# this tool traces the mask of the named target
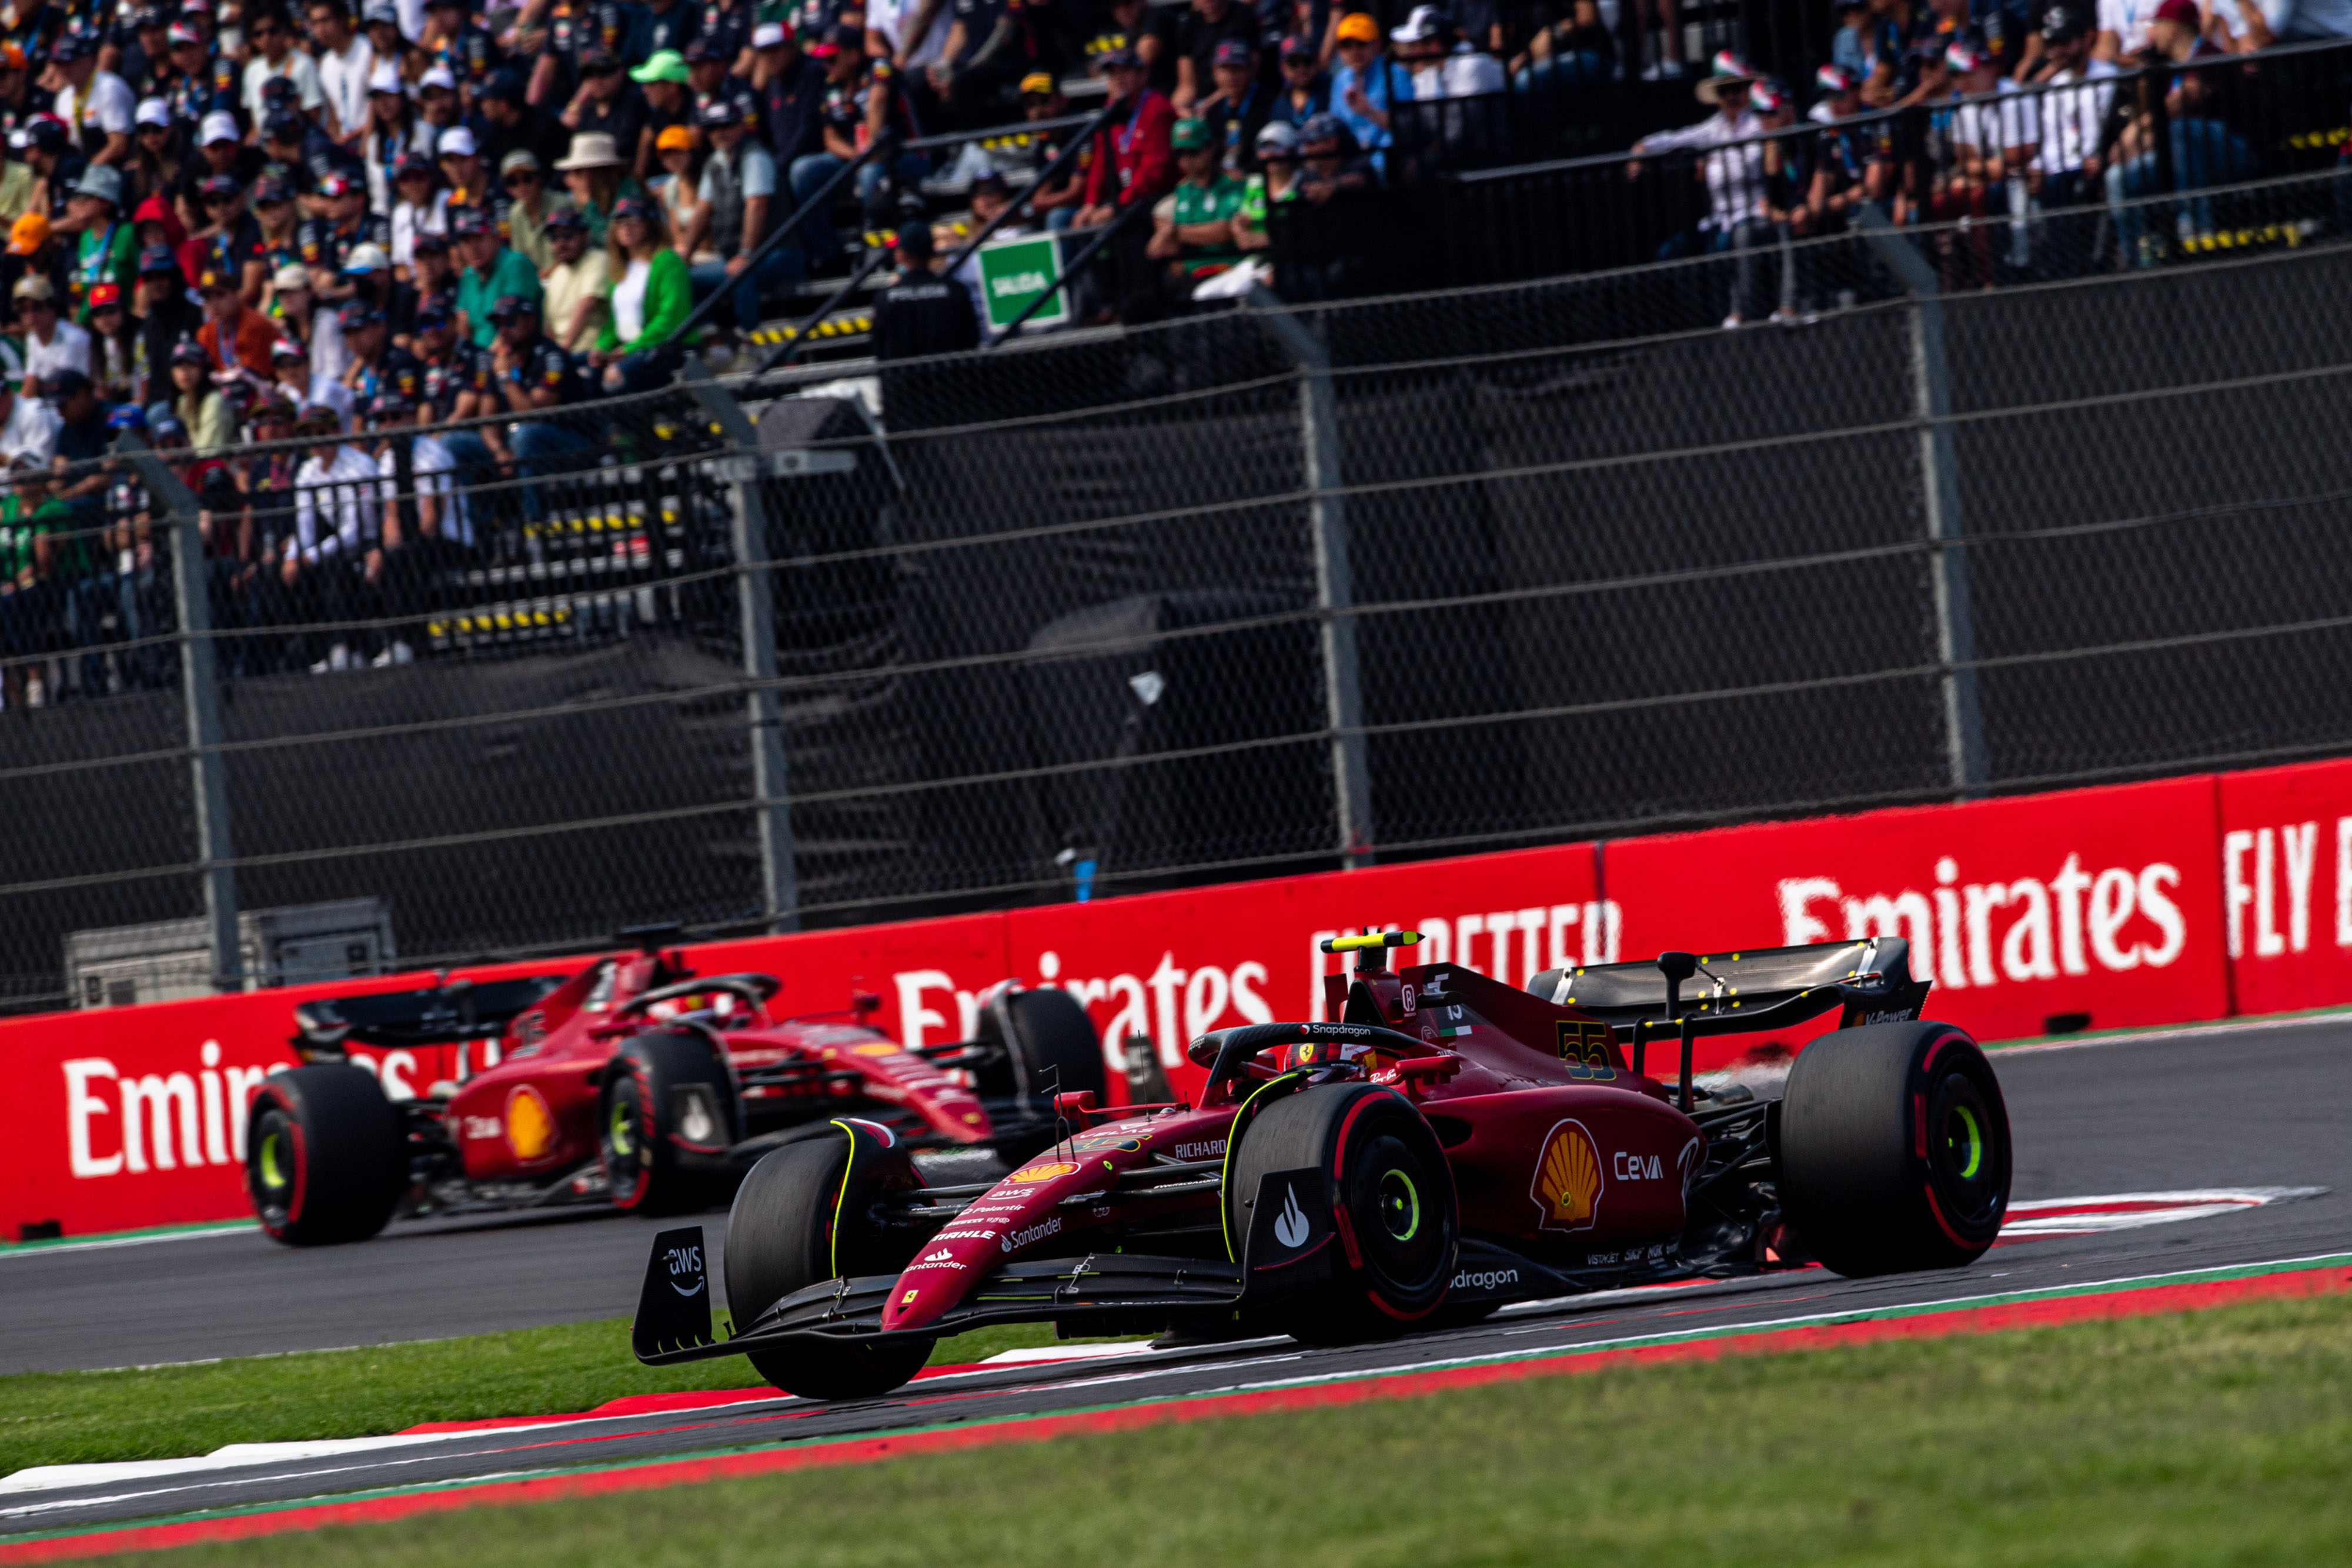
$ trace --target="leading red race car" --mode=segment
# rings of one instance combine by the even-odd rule
[[[908,1050],[867,1025],[876,999],[859,996],[843,1011],[786,1017],[772,1006],[782,983],[768,974],[696,975],[677,953],[660,950],[667,927],[648,929],[640,951],[601,957],[576,973],[332,998],[297,1006],[295,1047],[305,1064],[270,1075],[250,1108],[247,1188],[265,1230],[289,1245],[330,1243],[372,1237],[393,1218],[584,1202],[649,1213],[678,1212],[721,1200],[761,1157],[796,1134],[851,1114],[938,1180],[993,1180],[1046,1145],[1055,1134],[1050,1096],[1061,1090],[1100,1095],[1106,1078],[1098,1039],[1080,1006],[1060,991],[1001,985],[985,995],[975,1039]],[[457,1072],[416,1100],[396,1103],[347,1053],[355,1044],[392,1049],[456,1043]]]
[[[932,1183],[890,1127],[847,1118],[763,1157],[734,1199],[723,1266],[736,1336],[715,1343],[699,1227],[663,1232],[648,1262],[634,1340],[639,1360],[656,1364],[740,1353],[776,1387],[813,1397],[870,1396],[913,1376],[939,1336],[996,1322],[1051,1321],[1076,1333],[1171,1331],[1201,1340],[1273,1332],[1329,1343],[1477,1320],[1507,1302],[1697,1273],[1736,1272],[1815,1260],[1848,1275],[1957,1266],[1980,1256],[1999,1231],[2011,1184],[2010,1129],[1997,1081],[1978,1047],[1952,1025],[1917,1021],[1928,984],[1910,977],[1906,943],[1889,938],[1547,972],[1523,991],[1452,965],[1386,969],[1384,949],[1418,942],[1412,933],[1376,933],[1325,945],[1361,953],[1355,973],[1325,982],[1339,1023],[1266,1023],[1204,1034],[1189,1050],[1208,1077],[1193,1102],[1099,1111],[1084,1092],[1056,1101],[1068,1126],[1032,1161],[997,1181]],[[1799,1053],[1780,1099],[1692,1082],[1692,1041],[1704,1035],[1781,1030],[1834,1009],[1842,1025]],[[1675,1082],[1644,1071],[1657,1041],[1680,1049]]]

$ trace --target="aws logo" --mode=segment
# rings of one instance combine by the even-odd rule
[[[1557,1123],[1547,1134],[1538,1159],[1530,1195],[1541,1211],[1539,1229],[1578,1231],[1594,1228],[1603,1183],[1601,1166],[1594,1140],[1580,1122],[1571,1119]]]

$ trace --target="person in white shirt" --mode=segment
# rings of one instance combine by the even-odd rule
[[[97,69],[94,41],[79,33],[67,33],[53,46],[52,57],[66,84],[57,93],[53,112],[71,128],[74,138],[90,155],[91,163],[121,166],[130,160],[137,99],[127,83],[112,72]]]
[[[61,319],[60,307],[49,279],[37,273],[21,277],[13,290],[18,319],[24,332],[25,392],[27,396],[47,397],[46,382],[62,370],[70,369],[88,376],[90,371],[90,340],[87,330]]]
[[[867,52],[875,57],[890,59],[900,73],[921,72],[940,61],[953,21],[954,5],[937,0],[871,0],[866,10],[866,24],[869,35]],[[919,38],[908,38],[908,32],[927,11],[932,20]]]
[[[376,62],[372,42],[356,33],[340,0],[313,0],[307,11],[311,37],[319,47],[317,68],[329,136],[346,146],[356,147],[367,130],[370,83]]]
[[[288,545],[281,571],[286,589],[303,597],[302,620],[338,622],[365,615],[371,601],[380,598],[385,563],[377,488],[382,476],[375,459],[341,441],[330,450],[309,456],[297,471],[295,481],[295,535]],[[335,434],[341,418],[330,406],[313,405],[303,409],[297,434]],[[315,674],[353,666],[349,634],[337,630],[325,657],[310,666]]]
[[[2041,89],[2042,129],[2037,162],[2041,174],[2040,202],[2046,212],[2088,205],[2103,200],[2103,168],[2099,156],[2102,135],[2115,90],[2116,66],[2096,57],[2090,16],[2074,6],[2057,5],[2046,12],[2041,36],[2045,47],[2029,86]],[[2045,246],[2044,267],[2058,277],[2073,276],[2075,256],[2088,248],[2087,235],[2075,241],[2054,232]]]
[[[305,346],[293,339],[280,338],[273,347],[272,359],[277,384],[298,407],[324,406],[336,412],[341,430],[348,432],[354,426],[355,395],[341,381],[317,374],[312,371]]]
[[[1749,103],[1758,73],[1737,55],[1726,50],[1715,56],[1710,75],[1696,85],[1696,97],[1717,110],[1712,117],[1692,126],[1654,133],[1635,142],[1626,171],[1628,179],[1642,177],[1641,156],[1677,151],[1701,152],[1700,172],[1708,190],[1710,211],[1699,225],[1699,242],[1707,252],[1729,251],[1738,246],[1742,226],[1759,222],[1760,206],[1766,192],[1765,161],[1759,138],[1766,128]],[[1734,283],[1726,328],[1740,326],[1746,318],[1745,266],[1742,279]],[[1689,235],[1678,235],[1660,249],[1658,260],[1675,259],[1690,252]]]
[[[271,78],[284,77],[295,84],[298,100],[304,110],[317,115],[325,104],[317,68],[310,56],[294,47],[295,38],[290,24],[276,14],[265,10],[253,16],[246,33],[256,52],[245,68],[241,92],[249,119],[257,125],[267,117],[261,89]]]
[[[41,468],[48,468],[56,453],[56,441],[63,421],[47,404],[35,398],[18,395],[21,382],[14,378],[0,382],[0,459],[11,463],[26,456]]]

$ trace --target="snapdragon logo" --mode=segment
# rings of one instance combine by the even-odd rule
[[[1476,1271],[1465,1271],[1457,1274],[1452,1282],[1452,1290],[1492,1290],[1518,1283],[1519,1276],[1516,1269]]]

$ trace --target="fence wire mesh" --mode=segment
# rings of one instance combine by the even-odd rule
[[[2328,245],[1987,291],[1900,293],[1898,274],[1933,248],[1856,235],[1817,245],[1883,285],[1799,329],[1649,330],[1651,302],[1722,280],[1725,259],[1421,298],[1224,314],[841,376],[842,367],[545,413],[572,440],[510,465],[472,455],[446,490],[423,438],[388,444],[389,467],[341,481],[375,507],[376,580],[357,550],[313,601],[245,591],[283,563],[286,501],[256,489],[182,526],[163,501],[65,528],[9,616],[0,779],[9,791],[0,947],[14,1007],[106,999],[149,923],[196,924],[223,870],[247,915],[374,899],[402,964],[559,950],[656,919],[743,929],[934,913],[1341,863],[1343,805],[1376,855],[1405,856],[2288,758],[2352,747],[2352,605],[2346,601],[2352,248]],[[216,716],[201,718],[194,632],[177,614],[185,540],[197,544]],[[1947,659],[1934,579],[1964,559],[1969,659]],[[773,908],[761,814],[781,800],[795,908]],[[245,471],[340,459],[317,440],[226,455]],[[1958,748],[1947,719],[1952,683],[1974,685],[1982,737]],[[772,700],[782,769],[765,771],[756,693]],[[1352,633],[1357,681],[1338,690],[1335,626]],[[225,823],[196,809],[207,768],[226,788]],[[1363,757],[1369,800],[1343,801],[1350,747]],[[299,973],[264,952],[240,965],[265,981]]]

